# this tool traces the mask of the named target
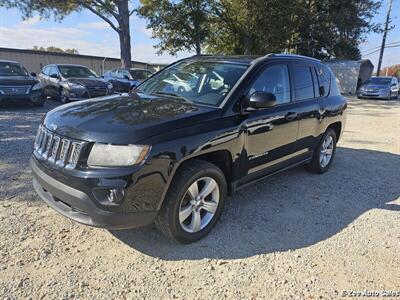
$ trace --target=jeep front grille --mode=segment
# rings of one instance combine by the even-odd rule
[[[74,169],[78,163],[81,152],[85,142],[79,141],[74,140],[62,137],[58,135],[54,134],[42,126],[39,126],[37,134],[35,139],[34,148],[34,152],[35,156],[42,160],[46,160],[60,167],[64,167],[68,169]]]

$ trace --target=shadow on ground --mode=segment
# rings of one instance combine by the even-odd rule
[[[198,259],[207,258],[234,259],[280,251],[294,250],[316,244],[340,232],[361,215],[372,209],[383,209],[400,212],[400,205],[390,203],[400,197],[400,156],[384,152],[339,147],[337,153],[336,160],[330,171],[322,175],[309,174],[302,168],[297,168],[268,179],[245,189],[231,198],[219,223],[208,237],[194,244],[184,246],[169,242],[154,226],[135,230],[111,231],[113,235],[132,248],[151,256],[167,260]]]

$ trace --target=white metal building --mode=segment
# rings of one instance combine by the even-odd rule
[[[371,61],[367,59],[357,61],[347,60],[335,60],[325,61],[324,63],[328,65],[332,70],[336,77],[339,84],[340,88],[342,94],[355,94],[359,86],[372,76],[374,66]]]
[[[99,74],[103,74],[103,71],[121,67],[121,60],[116,58],[105,57],[62,53],[32,50],[5,48],[0,48],[0,60],[9,60],[16,61],[24,65],[29,72],[34,72],[39,73],[44,66],[48,64],[77,64],[85,66],[93,70]],[[157,71],[165,65],[143,63],[145,62],[132,61],[132,67],[137,68],[142,68]]]

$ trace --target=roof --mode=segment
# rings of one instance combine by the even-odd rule
[[[250,64],[256,61],[261,59],[274,58],[280,58],[297,59],[310,60],[316,62],[320,62],[320,60],[313,58],[305,56],[292,54],[275,54],[271,53],[264,56],[258,55],[233,55],[229,56],[219,55],[197,55],[187,58],[189,59],[204,60],[223,61],[231,63],[235,63]]]

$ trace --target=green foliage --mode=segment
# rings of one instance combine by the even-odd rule
[[[123,67],[131,67],[131,61],[130,27],[129,19],[133,12],[134,11],[129,12],[129,0],[58,0],[0,0],[0,7],[12,8],[16,8],[20,10],[25,18],[32,17],[34,13],[38,13],[41,17],[46,18],[54,17],[54,19],[59,21],[72,12],[87,9],[107,23],[114,31],[118,33],[120,41],[121,59]]]
[[[195,50],[197,54],[201,53],[202,48],[207,41],[211,34],[211,28],[210,24],[212,16],[211,13],[211,5],[212,1],[208,0],[185,0],[179,1],[157,0],[140,0],[141,5],[138,10],[139,15],[147,19],[148,24],[147,28],[152,30],[153,38],[157,38],[160,42],[157,46],[159,54],[165,51],[173,55],[179,51],[186,50],[191,51]]]
[[[60,48],[54,46],[46,47],[48,48],[43,47],[35,46],[31,49],[33,50],[40,51],[57,52],[60,53],[75,54],[79,54],[78,50],[72,48],[70,49],[66,49],[64,50]]]
[[[235,0],[215,0],[214,11],[218,17],[213,25],[213,36],[209,48],[212,53],[235,54],[263,54],[273,52],[286,52],[302,54],[318,58],[335,58],[358,59],[360,55],[358,45],[364,40],[367,33],[378,30],[378,26],[371,23],[371,19],[381,4],[374,0]]]

